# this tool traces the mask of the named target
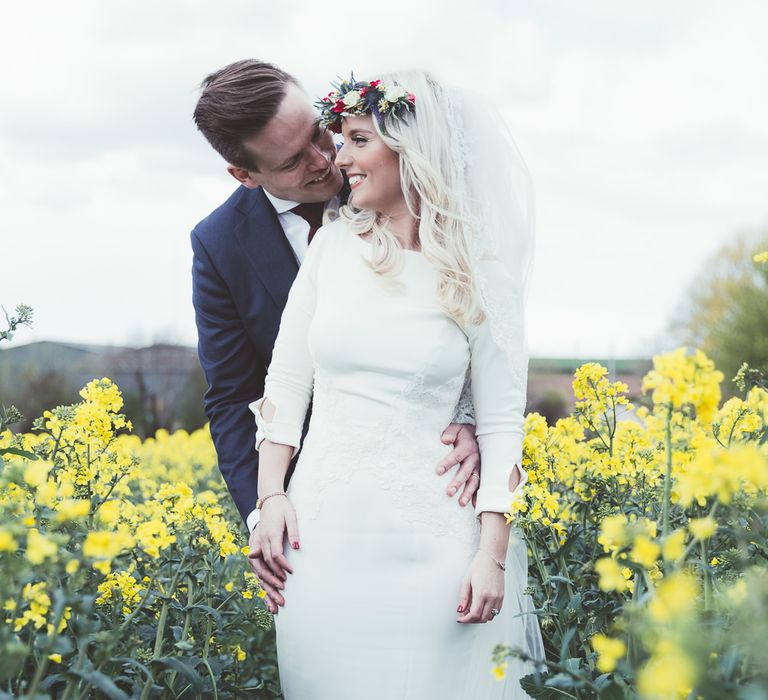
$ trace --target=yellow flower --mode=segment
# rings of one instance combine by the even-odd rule
[[[759,263],[768,262],[768,251],[764,251],[753,256],[753,261]]]
[[[666,622],[672,619],[686,615],[693,609],[698,593],[698,585],[693,576],[683,572],[679,572],[670,575],[659,583],[648,606],[648,610],[652,618],[657,622]]]
[[[692,461],[676,477],[675,488],[680,504],[685,507],[695,501],[702,506],[706,505],[707,498],[716,495],[719,501],[726,504],[730,502],[735,494],[740,493],[753,497],[768,488],[768,455],[763,454],[757,446],[751,443],[734,445],[729,449],[714,447],[699,450]]]
[[[227,582],[224,587],[227,592],[231,592],[233,588],[233,582]]]
[[[157,559],[160,555],[160,550],[165,548],[176,542],[176,537],[168,531],[167,527],[163,521],[159,519],[154,519],[143,523],[136,529],[136,536],[140,546],[152,557]]]
[[[112,499],[104,502],[101,504],[96,512],[96,517],[100,523],[109,526],[114,526],[118,521],[120,517],[120,513],[121,503],[117,500]]]
[[[47,624],[46,616],[50,610],[51,602],[50,598],[47,593],[47,587],[45,582],[39,582],[35,583],[26,583],[22,590],[22,598],[24,605],[28,607],[21,616],[17,617],[14,622],[14,631],[17,632],[30,623],[37,629],[43,628]]]
[[[97,604],[105,605],[114,602],[122,603],[122,614],[128,615],[133,611],[140,600],[142,592],[147,589],[136,580],[131,571],[110,572],[98,587],[99,596],[96,601]]]
[[[59,522],[70,521],[75,521],[85,517],[89,514],[91,505],[90,500],[86,499],[70,499],[61,499],[55,507],[56,513],[56,518]]]
[[[32,487],[37,487],[41,485],[47,480],[48,474],[52,468],[52,464],[42,460],[30,461],[26,468],[23,477],[25,482]]]
[[[597,540],[603,547],[606,552],[616,551],[622,547],[625,543],[625,533],[627,520],[624,515],[619,514],[609,516],[603,519],[600,525],[600,535]]]
[[[686,533],[684,529],[678,529],[668,535],[664,541],[662,547],[662,551],[664,559],[670,561],[676,561],[683,557]]]
[[[65,565],[65,570],[67,574],[73,574],[79,569],[80,563],[77,559],[72,559]]]
[[[607,592],[614,591],[621,592],[627,589],[627,582],[622,572],[622,568],[613,558],[607,557],[595,561],[595,569],[599,575],[599,585],[602,590]]]
[[[94,568],[105,574],[110,571],[110,562],[124,550],[134,546],[134,538],[126,532],[119,531],[93,531],[88,534],[83,544],[83,556],[99,560],[93,564]]]
[[[238,643],[233,650],[234,655],[236,662],[242,662],[246,657],[246,652],[241,648]]]
[[[28,531],[27,539],[26,558],[33,564],[40,564],[47,558],[55,559],[58,549],[57,545],[46,535],[40,533],[35,527]]]
[[[687,347],[680,347],[672,352],[654,357],[653,362],[654,369],[646,374],[642,383],[642,392],[653,389],[652,398],[655,405],[671,406],[677,410],[688,404],[694,407],[698,418],[702,424],[710,425],[721,397],[720,383],[725,379],[723,373],[715,369],[714,364],[702,351],[697,349],[691,354],[687,354]]]
[[[48,658],[52,661],[56,663],[61,663],[62,659],[61,654],[57,653],[52,653],[48,655]]]
[[[626,646],[623,640],[610,638],[598,632],[592,639],[592,645],[598,655],[597,669],[605,673],[610,672],[614,670],[618,660],[626,654]]]
[[[0,528],[0,552],[13,552],[18,549],[18,545],[13,535],[7,530],[3,528]]]
[[[667,700],[673,698],[686,697],[689,690],[694,684],[696,679],[696,669],[692,662],[680,648],[669,640],[662,639],[657,645],[653,655],[646,665],[638,672],[638,689],[642,697],[648,700]]]
[[[694,538],[702,540],[710,538],[717,531],[717,524],[713,517],[708,516],[703,518],[695,519],[690,520],[688,524],[690,531]]]
[[[656,542],[642,535],[638,535],[634,540],[634,546],[630,553],[631,559],[645,568],[649,569],[655,564],[660,554],[661,548]]]
[[[718,565],[720,562],[718,558],[717,557],[713,557],[710,561],[710,565],[714,567]]]
[[[503,661],[502,663],[492,668],[492,674],[496,680],[500,680],[504,679],[508,665],[508,661]]]
[[[80,396],[88,402],[92,402],[105,411],[115,412],[120,410],[123,405],[121,394],[117,386],[109,379],[105,377],[100,380],[95,379],[90,382],[80,392]]]

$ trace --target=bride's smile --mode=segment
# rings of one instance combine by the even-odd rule
[[[336,158],[336,165],[347,172],[351,188],[350,203],[357,208],[374,210],[392,216],[398,215],[406,209],[405,202],[401,188],[399,158],[398,154],[388,147],[374,129],[372,116],[346,116],[342,125],[344,144],[338,152]]]

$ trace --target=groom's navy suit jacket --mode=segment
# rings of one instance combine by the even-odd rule
[[[298,271],[298,263],[271,204],[261,188],[249,189],[241,186],[219,207],[195,227],[191,234],[193,253],[193,297],[198,333],[198,354],[208,385],[204,398],[204,406],[218,457],[220,470],[237,507],[244,521],[254,508],[257,497],[258,454],[255,449],[255,417],[247,405],[263,395],[265,377],[289,291]],[[289,479],[296,464],[292,463],[288,473]]]

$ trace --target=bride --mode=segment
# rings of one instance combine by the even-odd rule
[[[518,681],[533,668],[511,658],[502,681],[492,675],[491,651],[497,643],[518,647],[534,658],[543,658],[540,632],[526,588],[526,546],[504,516],[528,479],[521,462],[528,359],[523,316],[533,251],[529,177],[515,146],[490,106],[441,86],[430,74],[415,71],[387,75],[371,81],[346,80],[318,104],[324,125],[345,137],[336,162],[348,175],[352,195],[337,220],[320,228],[294,283],[282,319],[262,397],[249,405],[256,417],[259,472],[260,543],[266,560],[285,557],[291,572],[282,591],[286,602],[275,618],[280,680],[287,700],[362,698],[525,698]],[[452,417],[467,377],[471,383],[482,468],[475,509],[461,509],[434,488],[432,469],[444,453],[439,434]],[[270,551],[270,532],[286,532],[299,548]],[[301,446],[301,454],[287,492],[282,490],[289,462]],[[311,398],[314,404],[308,434],[300,446],[303,422]]]

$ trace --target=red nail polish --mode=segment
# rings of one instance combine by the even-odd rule
[[[457,609],[457,612],[462,613],[463,611],[463,606],[461,605],[459,605]]]
[[[292,548],[296,550],[299,549],[299,543],[297,542],[293,542]]]

